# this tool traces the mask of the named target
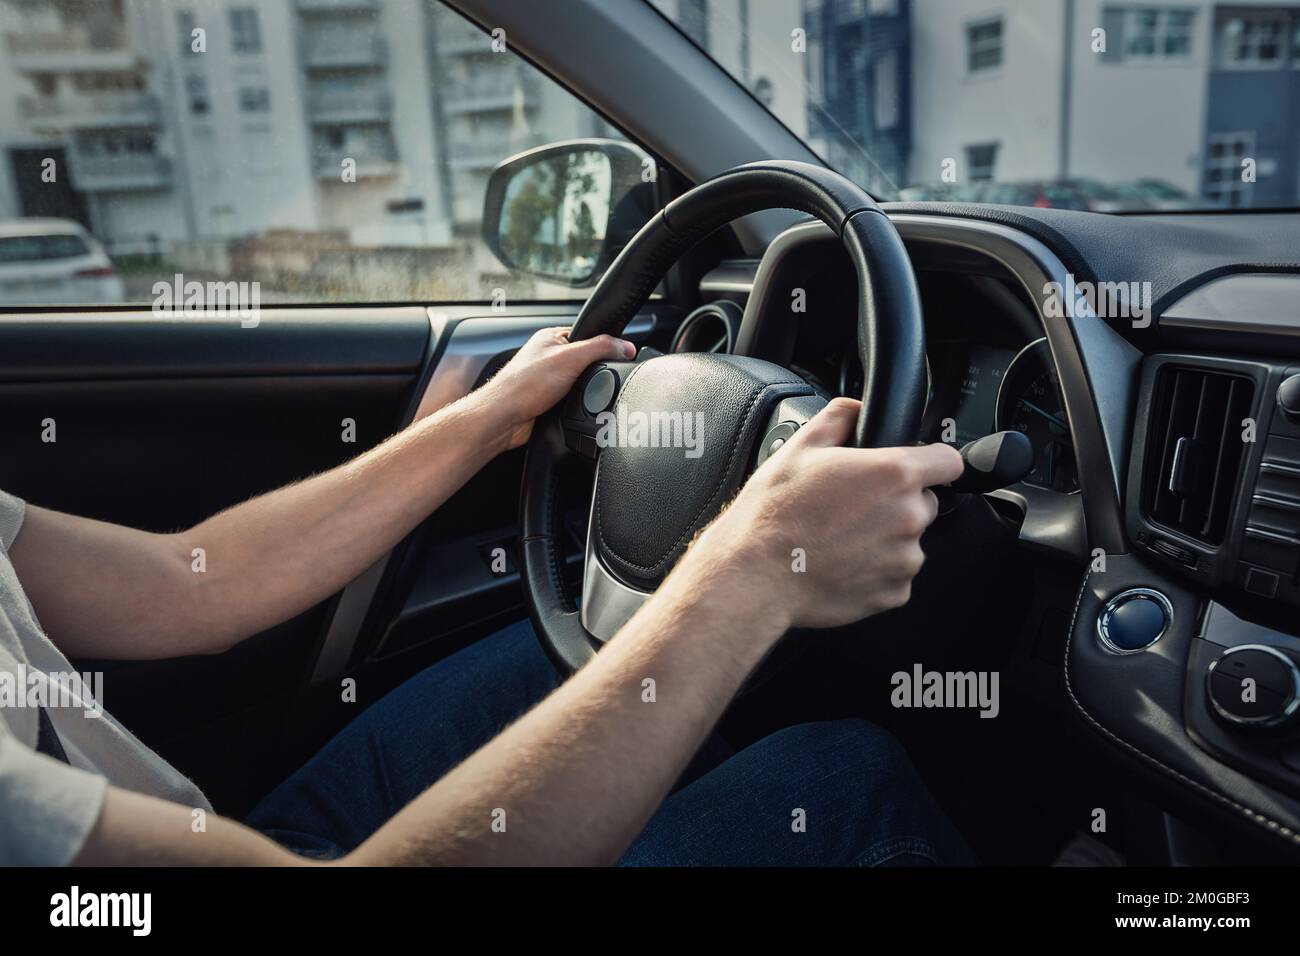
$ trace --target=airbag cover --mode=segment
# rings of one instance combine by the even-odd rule
[[[785,397],[813,394],[812,388],[792,372],[759,359],[715,354],[679,354],[653,358],[638,366],[628,378],[611,413],[601,416],[597,442],[600,452],[592,516],[599,554],[609,571],[632,586],[648,590],[656,588],[691,541],[743,484],[753,457],[753,449],[776,404]]]

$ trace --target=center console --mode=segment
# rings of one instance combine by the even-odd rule
[[[1211,798],[1253,830],[1263,828],[1300,850],[1300,456],[1300,368],[1266,360],[1236,360],[1185,354],[1156,354],[1144,359],[1135,415],[1135,440],[1124,496],[1129,555],[1108,555],[1102,567],[1095,561],[1081,591],[1071,632],[1066,675],[1072,699],[1090,722],[1147,767]]]

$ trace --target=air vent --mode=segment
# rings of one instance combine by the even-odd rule
[[[1250,416],[1253,404],[1254,383],[1249,378],[1196,368],[1166,367],[1157,378],[1150,429],[1144,485],[1144,503],[1150,520],[1210,545],[1222,543],[1231,509],[1240,492],[1240,472],[1245,446],[1242,439],[1243,419]]]
[[[681,324],[672,344],[671,352],[699,352],[732,353],[743,316],[742,307],[729,300],[718,300],[701,306],[687,316]]]

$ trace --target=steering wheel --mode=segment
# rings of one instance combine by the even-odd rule
[[[748,357],[712,353],[659,355],[630,362],[600,362],[582,375],[567,398],[536,423],[527,451],[521,501],[521,573],[535,630],[549,656],[564,673],[579,669],[653,593],[692,540],[768,456],[826,403],[802,377],[773,363]],[[772,208],[797,209],[819,218],[841,238],[856,271],[858,284],[858,348],[864,374],[861,413],[853,436],[856,447],[889,447],[916,443],[924,406],[926,380],[922,312],[915,275],[900,236],[887,216],[860,187],[827,168],[793,161],[766,161],[737,167],[699,185],[667,205],[640,230],[611,265],[578,316],[570,336],[575,342],[602,333],[620,335],[674,262],[700,240],[738,217]],[[575,456],[597,462],[584,561],[581,610],[577,609],[564,579],[558,491],[562,465]]]

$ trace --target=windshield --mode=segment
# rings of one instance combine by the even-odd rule
[[[1191,2],[1155,5],[1076,0],[764,0],[649,0],[828,163],[885,199],[969,201],[1111,212],[1295,207],[1300,183],[1295,103],[1300,92],[1300,1],[1253,4]]]

